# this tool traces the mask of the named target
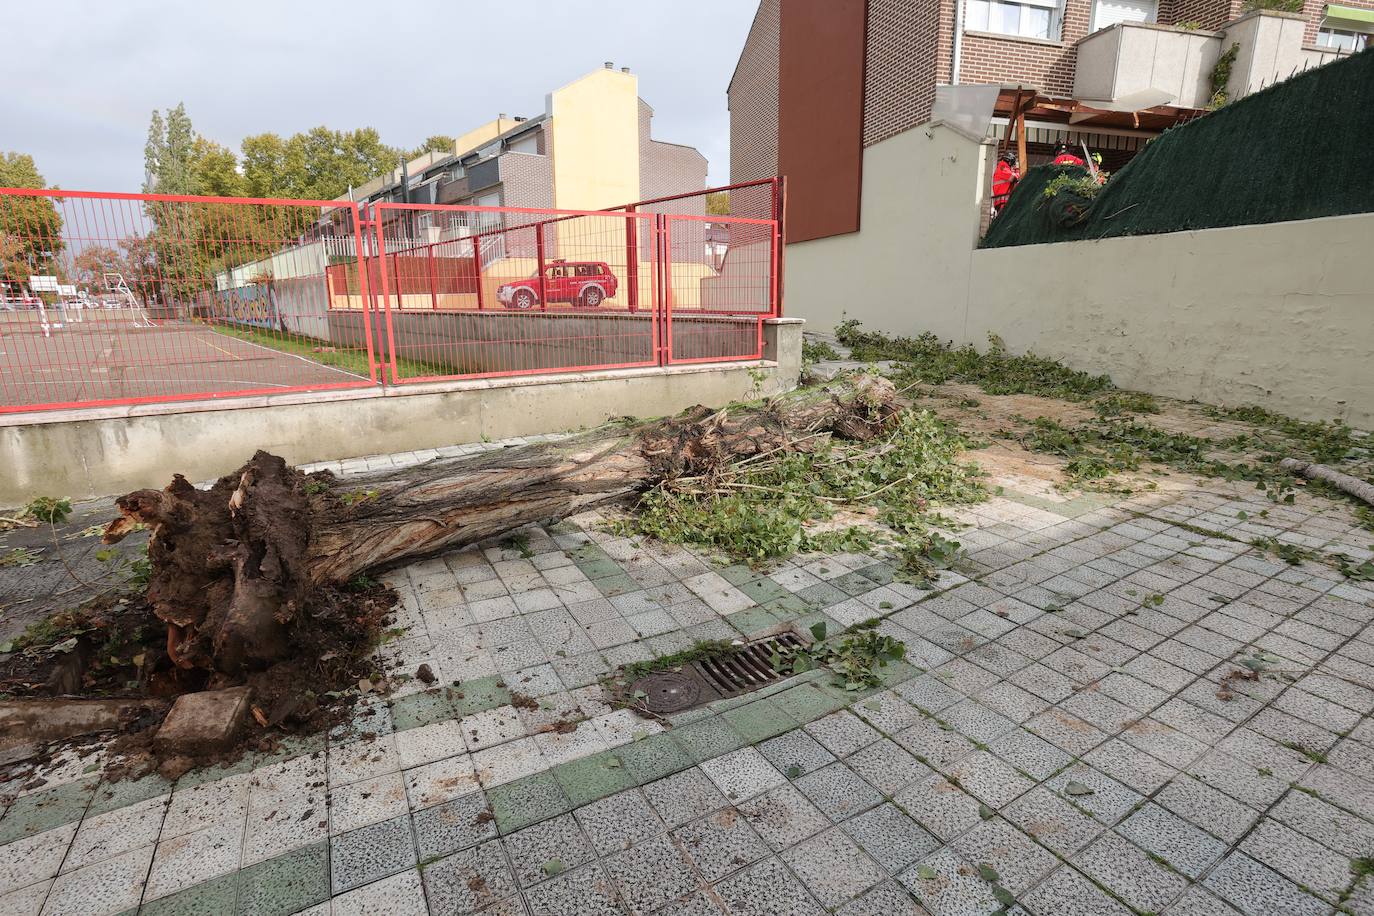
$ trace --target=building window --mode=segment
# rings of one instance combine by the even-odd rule
[[[1363,50],[1369,46],[1369,33],[1358,31],[1330,27],[1325,24],[1318,31],[1317,46],[1339,49],[1344,52],[1354,52]]]
[[[1156,22],[1156,5],[1154,0],[1097,0],[1094,4],[1091,29],[1097,31],[1119,23]]]
[[[965,25],[966,30],[998,33],[1050,40],[1058,38],[1060,29],[1059,4],[1054,0],[1024,0],[1020,2],[1007,2],[1003,0],[968,0]]]
[[[433,214],[426,212],[419,215],[416,224],[417,228],[422,230],[430,228],[433,224]]]

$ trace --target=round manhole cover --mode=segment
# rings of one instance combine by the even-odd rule
[[[631,693],[642,691],[647,695],[643,701],[650,711],[658,713],[670,713],[690,708],[699,701],[703,687],[698,679],[680,672],[662,672],[648,675],[631,685]]]

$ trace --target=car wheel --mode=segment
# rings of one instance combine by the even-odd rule
[[[537,298],[531,290],[525,289],[519,289],[514,294],[512,298],[512,306],[519,310],[528,310],[533,308],[537,303]]]
[[[593,308],[597,307],[602,303],[604,296],[602,290],[596,287],[591,287],[584,292],[583,298],[583,302],[586,307]]]

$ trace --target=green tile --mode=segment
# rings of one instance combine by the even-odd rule
[[[602,548],[595,544],[589,543],[580,546],[568,552],[569,556],[578,564],[600,560],[611,560]]]
[[[788,593],[781,597],[762,603],[763,608],[778,616],[791,618],[807,614],[815,610],[815,605],[796,595]]]
[[[488,802],[496,819],[498,829],[503,834],[508,834],[533,824],[562,814],[570,810],[571,805],[559,782],[551,771],[545,771],[489,790],[487,794]]]
[[[895,580],[895,572],[891,565],[886,563],[879,563],[857,570],[858,574],[880,585],[889,585]]]
[[[177,788],[187,788],[249,772],[258,766],[262,760],[262,754],[255,752],[241,754],[238,758],[208,767],[190,770],[176,781]]]
[[[883,688],[889,688],[914,678],[920,673],[919,669],[905,661],[896,661],[877,669],[876,674]]]
[[[774,702],[768,699],[759,699],[725,713],[724,717],[737,732],[750,744],[757,743],[797,727],[798,723]]]
[[[813,684],[803,684],[776,695],[773,700],[784,712],[800,723],[807,723],[846,706],[845,701],[836,698]]]
[[[81,819],[99,783],[99,777],[93,776],[20,797],[9,807],[0,823],[0,846]]]
[[[623,573],[621,574],[595,579],[594,583],[604,596],[609,598],[639,590],[641,586],[631,577]]]
[[[411,694],[393,700],[391,714],[394,725],[397,731],[423,726],[450,719],[457,718],[460,714],[453,694],[455,689],[448,687]]]
[[[135,779],[126,779],[113,782],[105,782],[99,785],[92,798],[86,816],[94,816],[138,803],[172,791],[173,783],[158,774],[154,773]]]
[[[575,561],[579,569],[591,580],[596,580],[624,575],[624,570],[619,564],[608,558],[588,560],[579,560]]]
[[[760,605],[773,601],[792,597],[791,593],[781,585],[771,579],[765,578],[743,583],[738,586],[739,590],[747,595]]]
[[[824,607],[833,605],[848,599],[850,595],[827,582],[820,582],[805,588],[797,593],[799,597],[818,607]]]
[[[461,682],[457,688],[451,688],[450,693],[454,705],[460,715],[469,715],[509,704],[512,700],[512,694],[499,674]]]
[[[617,752],[607,751],[559,765],[552,771],[573,807],[578,807],[636,785],[634,776]]]
[[[237,913],[241,916],[286,916],[330,898],[328,843],[323,841],[251,866],[238,873]]]
[[[617,748],[616,751],[639,785],[651,782],[691,767],[695,762],[669,733],[659,733]]]
[[[745,583],[759,579],[761,574],[748,566],[741,564],[736,564],[717,570],[718,574],[734,586],[740,586]]]
[[[694,760],[698,763],[743,747],[748,742],[720,716],[712,716],[674,730],[674,737]]]
[[[238,875],[233,873],[196,885],[146,904],[138,911],[147,916],[233,916],[236,907]]]
[[[750,636],[768,629],[780,623],[781,619],[767,610],[756,607],[729,615],[726,620],[743,634]]]
[[[807,634],[807,638],[815,638],[810,629],[818,623],[825,623],[825,635],[827,639],[843,632],[846,628],[829,616],[823,613],[818,612],[799,618],[794,624]]]
[[[877,585],[873,581],[858,573],[852,572],[829,581],[831,585],[851,597],[860,595],[872,590]]]

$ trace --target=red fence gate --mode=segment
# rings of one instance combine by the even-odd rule
[[[0,189],[0,413],[308,391],[432,381],[761,358],[763,320],[780,314],[781,181],[738,186],[724,191],[751,215],[706,215],[707,191],[603,211],[565,211],[381,203],[365,209],[351,202],[247,199]]]

